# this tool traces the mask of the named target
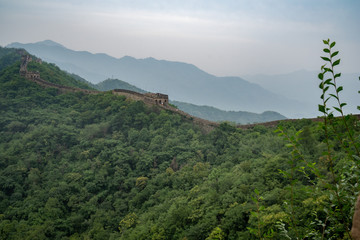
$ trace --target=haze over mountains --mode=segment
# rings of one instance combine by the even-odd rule
[[[44,81],[53,83],[67,87],[71,87],[89,89],[97,89],[101,91],[109,91],[115,89],[124,89],[143,94],[147,92],[126,82],[116,79],[107,79],[97,84],[92,84],[76,74],[71,74],[65,71],[63,71],[57,66],[43,61],[42,64],[35,65],[30,62],[29,65],[30,71],[38,71],[41,76],[45,77]],[[199,106],[191,104],[179,102],[174,104],[181,110],[188,113],[193,116],[207,120],[220,122],[229,121],[239,124],[244,124],[266,122],[277,120],[285,119],[287,118],[276,112],[265,112],[261,114],[241,111],[235,112],[229,112],[206,106]],[[25,50],[19,51],[21,49],[13,48],[4,48],[0,46],[0,71],[14,63],[16,68],[17,63],[25,53],[26,54]],[[13,75],[18,76],[18,71],[15,71]],[[182,113],[176,110],[175,112]],[[201,119],[198,120],[202,123]],[[173,101],[169,103],[174,103]]]
[[[288,98],[304,101],[312,107],[308,110],[308,113],[314,115],[318,114],[317,104],[321,101],[320,97],[321,91],[318,86],[321,83],[317,76],[319,72],[313,71],[300,70],[289,74],[267,75],[251,75],[245,76],[246,79],[254,83],[256,83],[273,92]],[[341,100],[349,105],[344,107],[344,109],[346,114],[353,113],[358,113],[357,107],[360,101],[360,95],[358,92],[360,88],[360,81],[358,81],[360,73],[342,73],[341,77],[337,79],[337,83],[343,86],[344,90],[340,94]],[[334,102],[329,104],[337,106]]]
[[[311,73],[301,76],[294,81],[290,78],[296,75],[279,77],[275,76],[247,76],[253,83],[238,77],[218,77],[207,73],[193,65],[185,63],[159,60],[153,58],[137,59],[127,56],[118,59],[105,54],[94,54],[83,51],[73,51],[53,41],[48,40],[40,42],[27,44],[15,43],[10,44],[6,47],[23,48],[46,61],[55,63],[64,70],[77,74],[94,83],[98,83],[110,77],[117,78],[147,91],[167,93],[170,99],[200,105],[206,105],[229,111],[246,111],[260,113],[267,111],[276,111],[290,118],[313,117],[319,115],[317,111],[318,96],[316,74]],[[309,86],[311,81],[316,83]]]
[[[200,118],[210,120],[210,121],[221,122],[227,121],[244,124],[255,123],[267,122],[286,119],[287,118],[276,112],[271,111],[267,111],[260,114],[248,112],[240,111],[224,111],[213,107],[207,106],[199,106],[192,104],[181,102],[175,101],[171,101],[172,104],[176,105],[179,109],[192,115]]]

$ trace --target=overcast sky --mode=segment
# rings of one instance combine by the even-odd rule
[[[94,53],[105,53],[118,58],[128,55],[138,58],[155,57],[153,58],[191,63],[208,72],[220,76],[231,75],[238,76],[261,73],[270,74],[286,73],[302,69],[318,70],[321,63],[319,56],[322,52],[322,39],[329,38],[336,40],[342,62],[342,71],[347,72],[360,72],[360,0],[354,0],[77,0],[0,0],[0,45],[4,46],[12,42],[30,43],[50,39],[74,50],[84,50]]]

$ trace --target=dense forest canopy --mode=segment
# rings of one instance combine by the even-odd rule
[[[80,92],[61,94],[55,88],[43,88],[19,75],[20,60],[14,56],[14,61],[8,61],[0,70],[0,239],[264,239],[280,239],[301,236],[307,239],[321,239],[321,234],[339,239],[346,238],[346,231],[337,216],[328,214],[331,198],[317,176],[318,172],[309,170],[302,160],[294,161],[294,155],[286,145],[288,141],[269,128],[259,125],[247,130],[241,130],[225,122],[209,133],[179,115],[164,110],[108,93],[89,95]],[[296,135],[298,139],[297,150],[310,163],[314,163],[325,180],[332,177],[323,153],[327,148],[322,123],[315,123],[309,120],[299,120],[292,122],[283,122],[281,129],[288,136]],[[347,154],[338,144],[338,139],[334,135],[329,137],[336,160],[332,169],[336,173],[349,174],[346,192],[358,193],[358,168],[345,161]],[[53,65],[45,63],[36,67],[47,80],[66,85],[79,87],[83,84]],[[355,136],[359,137],[359,125],[357,119],[350,117],[346,120],[353,126]],[[346,214],[352,216],[354,197],[348,195]],[[354,171],[343,171],[352,167]]]

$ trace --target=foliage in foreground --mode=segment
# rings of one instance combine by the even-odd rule
[[[335,72],[335,67],[340,64],[340,59],[336,59],[340,51],[333,51],[336,44],[328,39],[323,41],[326,47],[323,50],[326,55],[321,57],[325,62],[318,77],[321,82],[318,87],[323,91],[320,97],[322,102],[319,106],[319,110],[323,115],[323,122],[321,129],[324,135],[322,141],[326,148],[322,155],[322,160],[321,164],[305,155],[300,148],[304,143],[301,135],[310,133],[307,128],[299,131],[293,135],[289,135],[280,126],[278,129],[279,135],[284,137],[289,142],[288,145],[292,150],[292,159],[288,162],[292,165],[290,170],[283,172],[284,176],[291,181],[290,191],[291,195],[289,202],[289,211],[292,216],[286,220],[287,224],[282,220],[278,226],[285,238],[292,239],[353,239],[350,233],[352,222],[352,217],[354,213],[354,204],[359,193],[360,165],[360,144],[358,131],[359,129],[359,119],[344,115],[343,109],[347,104],[341,101],[340,97],[343,87],[338,83],[342,73]],[[295,197],[294,188],[299,180],[294,174],[296,172],[301,172],[308,181],[308,185],[306,194],[310,200],[321,199],[317,204],[317,208],[313,210],[312,217],[308,217],[308,228],[303,228],[304,218],[298,218],[296,214],[298,210]],[[261,237],[261,228],[256,233]],[[311,146],[307,146],[305,150],[309,150]],[[290,233],[286,228],[291,229]],[[334,117],[335,113],[338,117]]]
[[[322,232],[339,238],[346,237],[346,229],[340,220],[339,207],[331,205],[332,201],[326,181],[332,180],[332,170],[337,174],[339,183],[346,179],[347,192],[357,190],[355,174],[343,169],[356,169],[347,161],[348,153],[340,146],[336,134],[325,135],[323,129],[327,126],[306,120],[282,123],[282,131],[289,136],[296,136],[289,146],[297,148],[291,154],[285,145],[287,141],[270,129],[260,126],[247,130],[241,130],[224,123],[209,134],[205,134],[198,128],[177,115],[109,94],[87,95],[80,93],[59,94],[55,89],[44,89],[18,75],[19,65],[15,64],[3,70],[0,74],[0,237],[6,239],[243,239],[257,239],[262,238],[277,239],[292,238],[321,239]],[[354,139],[359,139],[359,121],[350,117],[345,120],[352,126]],[[347,213],[352,211],[352,199],[343,198]],[[330,145],[333,158],[332,168],[323,152],[327,152]],[[50,76],[52,71],[44,65]]]

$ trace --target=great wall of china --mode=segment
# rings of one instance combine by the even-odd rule
[[[196,124],[201,126],[208,131],[218,126],[220,124],[192,116],[189,114],[180,110],[169,105],[168,95],[163,94],[159,93],[147,93],[143,94],[136,92],[128,90],[122,89],[114,89],[111,94],[123,96],[127,98],[137,101],[143,101],[146,105],[151,106],[157,106],[161,108],[181,115],[186,118],[192,120]],[[66,86],[53,83],[49,82],[45,80],[41,79],[39,72],[28,71],[27,66],[30,61],[33,61],[32,57],[29,55],[23,55],[19,71],[20,75],[31,81],[36,83],[41,86],[47,88],[54,88],[58,89],[61,93],[72,92],[82,92],[86,94],[97,94],[104,93],[101,91],[84,89],[73,87]],[[36,58],[34,61],[40,64],[42,63],[41,59]]]
[[[206,131],[210,131],[219,125],[219,123],[210,121],[203,119],[195,117],[187,113],[180,110],[169,105],[168,95],[163,94],[159,93],[147,93],[143,94],[136,92],[128,90],[122,89],[114,89],[111,94],[123,96],[127,98],[137,101],[143,101],[146,105],[151,106],[157,106],[161,108],[181,115],[187,119],[192,120],[196,124],[202,127]],[[60,92],[64,93],[69,92],[82,92],[86,94],[95,94],[104,93],[101,91],[84,89],[66,86],[53,83],[47,81],[40,78],[40,72],[32,72],[27,70],[27,66],[30,61],[32,61],[32,57],[29,55],[23,55],[19,73],[22,76],[29,80],[38,84],[46,88],[57,88]],[[268,127],[276,127],[280,122],[285,121],[295,121],[299,119],[287,119],[285,120],[278,120],[269,122],[249,124],[243,125],[237,125],[236,128],[247,129],[252,128],[258,125],[262,125]],[[322,121],[322,118],[310,118],[309,120],[317,122]],[[40,64],[42,63],[41,59],[36,59],[34,60]],[[360,120],[360,113],[355,115]]]

